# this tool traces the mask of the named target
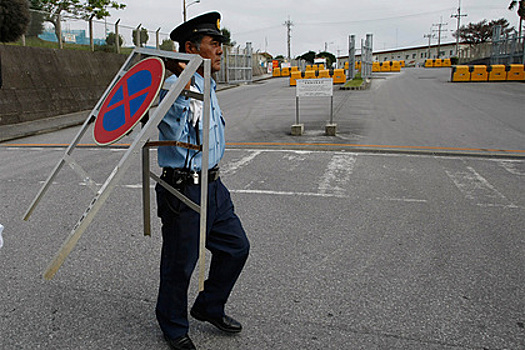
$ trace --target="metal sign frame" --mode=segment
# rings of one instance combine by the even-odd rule
[[[44,279],[51,280],[88,227],[115,187],[122,178],[136,156],[142,153],[144,228],[145,235],[150,235],[150,214],[149,179],[151,178],[163,186],[186,203],[193,209],[200,213],[199,276],[199,290],[203,290],[204,286],[205,253],[206,221],[208,189],[209,132],[203,132],[202,145],[192,145],[175,141],[163,141],[153,142],[149,141],[157,131],[157,127],[180,94],[203,101],[203,130],[209,130],[210,121],[211,91],[211,61],[200,56],[152,49],[138,48],[132,52],[85,121],[80,130],[74,138],[25,213],[23,219],[27,221],[49,188],[55,178],[64,165],[68,164],[88,185],[96,194],[43,274]],[[133,61],[137,58],[155,56],[186,62],[186,67],[180,75],[176,83],[170,86],[166,95],[140,131],[117,165],[99,189],[95,183],[84,169],[71,156],[76,147],[88,129],[90,124],[94,122],[104,101],[117,82],[131,67]],[[202,150],[201,189],[201,196],[200,205],[195,204],[150,171],[149,166],[149,148],[163,146],[177,146]],[[184,90],[185,85],[189,82],[194,74],[202,65],[204,69],[204,92],[200,94]]]

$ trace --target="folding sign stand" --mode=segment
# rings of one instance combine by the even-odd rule
[[[150,200],[149,181],[150,177],[160,184],[194,210],[200,213],[199,280],[199,290],[203,289],[204,283],[206,222],[208,187],[209,133],[203,132],[202,145],[195,145],[174,141],[149,141],[157,131],[157,127],[180,94],[203,101],[203,130],[209,130],[210,120],[210,113],[211,65],[210,60],[194,55],[140,48],[133,51],[128,58],[82,126],[80,130],[73,140],[24,215],[24,220],[28,220],[37,205],[43,197],[63,165],[68,164],[88,185],[96,194],[50,264],[44,274],[45,279],[52,279],[108,197],[142,149],[144,229],[145,236],[151,233],[150,222]],[[98,123],[97,117],[103,107],[107,106],[109,98],[116,93],[111,91],[122,82],[118,81],[132,70],[131,63],[140,57],[162,57],[179,61],[187,62],[186,67],[180,75],[176,83],[169,87],[167,94],[146,123],[114,169],[99,189],[88,173],[70,156],[88,129],[89,124],[97,120],[96,127]],[[201,188],[201,196],[200,205],[193,202],[150,171],[149,158],[149,148],[163,146],[177,146],[202,151]],[[203,94],[184,90],[185,85],[189,82],[194,74],[202,65],[204,69],[204,90]],[[124,94],[128,94],[127,88],[124,88]],[[164,69],[162,64],[162,74]]]

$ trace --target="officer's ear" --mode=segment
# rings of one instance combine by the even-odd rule
[[[194,54],[198,53],[198,51],[196,45],[190,41],[186,41],[185,44],[185,52],[189,54]]]

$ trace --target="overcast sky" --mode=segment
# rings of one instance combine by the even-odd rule
[[[435,24],[444,23],[441,42],[455,42],[450,32],[456,29],[457,20],[450,15],[456,14],[459,4],[458,0],[404,0],[400,1],[372,0],[367,1],[345,0],[295,0],[266,0],[262,1],[244,0],[202,0],[198,3],[188,0],[188,18],[213,10],[219,11],[222,15],[222,27],[228,28],[232,34],[232,39],[243,46],[247,42],[251,42],[255,50],[266,51],[273,55],[287,55],[287,40],[285,23],[289,18],[293,25],[291,29],[291,54],[293,58],[310,50],[317,52],[327,50],[337,55],[346,55],[348,50],[348,35],[355,34],[358,48],[368,32],[374,35],[374,51],[404,47],[410,47],[429,44],[424,35],[439,28]],[[167,34],[182,21],[182,0],[126,0],[127,7],[120,11],[113,11],[108,21],[113,23],[120,18],[122,24],[135,27],[140,23],[149,30],[154,31],[161,27],[160,32]],[[461,0],[461,13],[469,16],[461,18],[461,24],[504,17],[517,28],[519,19],[515,11],[507,10],[510,0]]]

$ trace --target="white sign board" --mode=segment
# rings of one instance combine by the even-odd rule
[[[329,78],[323,78],[321,79],[301,79],[296,81],[296,97],[329,97],[333,96],[333,79]]]

